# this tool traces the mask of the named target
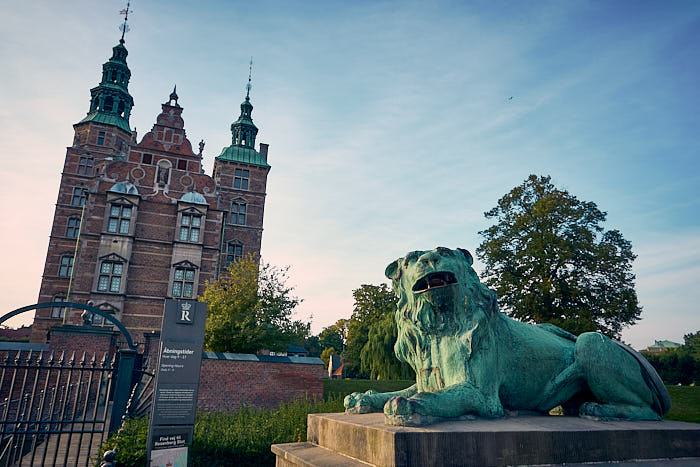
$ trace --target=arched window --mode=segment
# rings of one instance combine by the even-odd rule
[[[67,308],[67,307],[63,306],[54,306],[51,310],[51,318],[64,318]],[[57,294],[59,295],[54,296],[53,301],[56,302],[65,302],[65,295],[61,294]]]
[[[80,230],[81,221],[79,217],[71,217],[67,219],[66,237],[73,238],[77,238]]]
[[[119,101],[118,109],[117,111],[119,115],[123,117],[124,116],[125,106],[124,102],[123,101]]]
[[[247,204],[245,200],[241,199],[237,199],[232,202],[231,214],[230,221],[231,224],[242,225],[246,225],[246,220]]]
[[[243,244],[240,242],[235,240],[228,243],[227,246],[226,264],[228,265],[238,261],[242,259],[243,255]]]
[[[72,274],[74,259],[73,254],[67,254],[62,256],[61,256],[59,268],[59,277],[70,277]]]
[[[110,96],[109,96],[105,98],[104,105],[104,110],[107,111],[111,111],[113,110],[114,102],[113,98]]]
[[[97,287],[98,291],[105,292],[119,293],[121,289],[121,282],[123,271],[123,263],[109,260],[105,260],[101,264]]]

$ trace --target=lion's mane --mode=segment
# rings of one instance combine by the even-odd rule
[[[458,337],[463,344],[467,358],[470,354],[473,340],[478,337],[478,327],[484,320],[497,319],[498,311],[496,294],[481,282],[465,257],[461,262],[460,271],[456,274],[458,283],[454,290],[445,290],[443,297],[447,300],[440,300],[440,295],[435,296],[416,295],[411,292],[411,285],[403,283],[401,278],[393,279],[393,288],[398,297],[397,310],[395,316],[398,334],[394,349],[398,359],[407,363],[417,371],[421,355],[425,355],[434,339],[450,336]]]

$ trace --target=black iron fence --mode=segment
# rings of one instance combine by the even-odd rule
[[[107,434],[111,406],[110,395],[115,366],[106,354],[100,358],[96,355],[89,356],[84,353],[80,356],[39,352],[8,351],[5,357],[0,363],[0,437],[0,465],[89,465],[90,460]]]

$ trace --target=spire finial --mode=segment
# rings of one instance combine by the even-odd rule
[[[133,11],[130,11],[130,0],[127,0],[127,5],[125,9],[120,10],[119,14],[125,15],[124,21],[120,24],[119,28],[122,33],[120,41],[123,45],[124,41],[125,33],[130,30],[128,23],[128,14]]]
[[[178,102],[178,96],[176,92],[176,83],[174,86],[173,92],[170,94],[168,104],[170,105],[179,106],[177,100]],[[174,101],[174,104],[171,103]]]
[[[249,73],[248,82],[246,86],[247,93],[246,94],[246,99],[249,99],[249,95],[251,87],[252,87],[251,82],[252,78],[253,60],[253,59],[251,55],[249,66]]]

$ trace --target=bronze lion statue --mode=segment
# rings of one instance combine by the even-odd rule
[[[599,333],[590,332],[575,336],[552,324],[534,325],[514,320],[499,312],[496,294],[481,282],[472,267],[473,259],[468,250],[439,247],[430,251],[414,251],[391,263],[385,271],[399,299],[395,317],[399,335],[394,348],[397,357],[415,369],[416,384],[402,391],[387,393],[366,392],[349,394],[344,401],[347,413],[363,413],[383,410],[387,424],[410,426],[432,423],[445,419],[480,417],[494,418],[515,412],[547,414],[554,407],[561,406],[566,414],[609,420],[657,420],[670,409],[670,398],[661,380],[648,362],[634,350]]]

